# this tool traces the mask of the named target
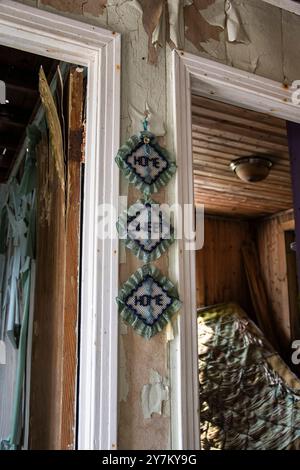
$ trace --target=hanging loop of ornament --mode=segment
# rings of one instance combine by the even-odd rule
[[[148,131],[148,112],[145,112],[145,117],[143,121],[143,129],[144,131]]]

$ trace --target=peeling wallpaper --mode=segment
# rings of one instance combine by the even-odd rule
[[[185,7],[184,10],[185,36],[199,51],[205,50],[202,45],[202,43],[207,43],[211,39],[219,40],[220,33],[222,32],[222,28],[218,26],[212,25],[207,22],[201,14],[200,10],[197,8],[195,3]]]
[[[138,3],[140,10],[142,14],[142,19],[144,28],[148,36],[148,60],[150,64],[156,64],[159,51],[158,50],[162,45],[163,40],[162,35],[162,25],[161,25],[165,0],[152,0],[150,3],[149,0],[139,0],[134,3]]]
[[[75,14],[84,14],[82,15],[88,14],[97,17],[103,14],[104,10],[106,6],[107,0],[84,0],[86,1],[80,0],[39,0],[39,6],[49,6],[59,11],[66,12],[71,12]]]
[[[252,73],[278,81],[290,83],[300,76],[300,61],[298,60],[300,49],[296,44],[300,44],[300,16],[280,9],[260,0],[215,0],[215,2],[207,4],[207,8],[203,9],[203,1],[199,13],[210,25],[218,26],[223,29],[219,36],[219,41],[208,32],[205,40],[198,47],[186,32],[185,50],[197,54],[202,51],[204,56]],[[231,10],[231,18],[229,14]]]
[[[23,0],[22,3],[44,8],[74,17],[84,17],[88,21],[117,30],[124,34],[143,29],[143,33],[147,39],[145,48],[138,47],[142,54],[142,60],[157,65],[159,53],[164,54],[166,44],[225,63],[250,72],[279,81],[291,82],[300,77],[300,60],[294,60],[294,53],[298,59],[300,49],[297,45],[300,39],[300,20],[299,16],[276,7],[261,0]]]
[[[285,12],[260,0],[140,0],[36,0],[26,0],[20,3],[26,3],[74,17],[122,33],[122,86],[121,109],[121,140],[126,140],[131,134],[140,130],[139,122],[145,109],[150,110],[150,128],[158,132],[164,139],[168,139],[168,145],[172,147],[171,117],[167,110],[171,108],[168,96],[170,45],[280,82],[300,79],[300,16]],[[118,445],[120,449],[170,449],[170,419],[168,411],[170,386],[168,379],[168,347],[166,331],[147,341],[140,337],[120,322],[119,375],[119,440]],[[141,264],[128,250],[120,261],[120,281],[124,282]],[[128,194],[129,204],[134,202],[141,194],[121,180],[121,194]],[[154,264],[166,274],[170,268],[168,254],[164,256]],[[166,193],[162,191],[154,199],[166,202]],[[171,185],[168,194],[172,193]]]
[[[143,413],[145,419],[151,419],[154,413],[161,415],[163,415],[164,403],[169,401],[169,386],[168,379],[161,377],[159,373],[155,369],[150,369],[149,383],[144,385],[142,389],[141,398]]]

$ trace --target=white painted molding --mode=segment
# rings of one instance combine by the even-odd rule
[[[300,106],[292,103],[291,98],[292,90],[286,88],[280,83],[209,60],[190,54],[179,51],[173,51],[172,78],[172,87],[175,151],[178,167],[175,188],[175,202],[182,207],[186,204],[194,204],[193,185],[192,127],[191,116],[191,93],[199,94],[203,96],[277,116],[284,119],[300,123]],[[183,302],[183,307],[176,324],[174,340],[170,342],[171,409],[172,443],[172,449],[199,449],[199,419],[197,329],[195,263],[195,252],[185,250],[183,242],[179,239],[176,254],[175,269],[173,275],[178,281],[180,297]]]
[[[118,315],[115,299],[118,289],[118,240],[99,240],[97,236],[97,208],[100,203],[114,204],[117,211],[119,190],[119,171],[113,160],[119,145],[120,107],[120,36],[107,30],[7,0],[0,0],[0,44],[33,53],[88,67],[86,156],[84,188],[81,299],[79,387],[78,406],[78,449],[116,449],[117,437]]]
[[[300,122],[299,112],[300,106],[296,105],[292,102],[292,94],[296,88],[285,87],[282,83],[278,82],[216,62],[195,56],[191,54],[185,53],[182,59],[188,72],[191,77],[191,86],[194,93],[214,99],[220,99],[225,102],[237,104],[235,105],[266,113],[281,118],[297,122]]]
[[[177,246],[174,275],[178,281],[179,295],[184,304],[177,321],[177,332],[170,344],[171,409],[171,427],[172,449],[199,450],[199,424],[198,409],[199,405],[198,390],[198,365],[197,340],[195,251],[185,251],[184,240],[177,240]],[[190,74],[180,53],[173,51],[173,69],[172,74],[173,88],[172,92],[173,102],[175,152],[178,169],[176,174],[175,191],[175,203],[184,208],[184,204],[194,204],[193,183],[193,176],[191,104]]]
[[[295,1],[291,0],[261,0],[267,3],[271,4],[284,10],[300,15],[300,4]]]

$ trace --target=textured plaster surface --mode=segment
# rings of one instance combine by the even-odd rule
[[[145,110],[150,109],[152,122],[149,127],[156,126],[164,137],[170,151],[173,145],[171,99],[167,91],[170,87],[169,63],[170,59],[170,48],[165,44],[178,42],[178,46],[186,51],[282,82],[290,82],[295,79],[300,79],[300,17],[277,8],[260,0],[232,0],[232,4],[237,11],[240,24],[247,35],[248,43],[229,42],[225,11],[225,2],[221,0],[188,0],[165,2],[161,0],[87,0],[83,1],[55,0],[26,0],[19,3],[27,3],[101,26],[122,33],[122,66],[121,137],[123,143],[131,134],[140,131],[139,121]],[[119,369],[119,449],[168,449],[170,445],[170,419],[167,412],[169,402],[163,400],[162,414],[151,413],[151,417],[145,418],[145,410],[141,399],[143,391],[151,385],[150,370],[154,370],[165,381],[168,376],[168,336],[166,331],[147,341],[137,335],[131,328],[120,324]],[[142,264],[127,250],[120,265],[120,281],[123,282]],[[129,204],[133,203],[141,194],[121,179],[121,194],[128,194]],[[166,275],[172,268],[168,261],[177,246],[172,246],[169,253],[155,263]],[[172,197],[172,182],[167,189],[154,197],[158,201],[166,201],[167,196]],[[161,7],[172,2],[171,9]]]

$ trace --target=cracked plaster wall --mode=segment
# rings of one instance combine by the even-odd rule
[[[282,82],[300,79],[300,17],[277,8],[260,0],[232,0],[247,39],[243,42],[228,42],[224,4],[224,0],[168,0],[166,9],[161,8],[165,0],[26,0],[19,3],[25,3],[89,22],[122,33],[122,92],[121,115],[121,137],[123,141],[132,133],[137,131],[139,116],[147,106],[161,121],[160,129],[168,128],[168,146],[172,148],[171,116],[167,116],[169,75],[167,66],[171,48],[166,43],[205,57]],[[119,449],[166,449],[170,447],[170,423],[168,404],[164,400],[168,394],[162,393],[162,406],[158,413],[145,414],[145,391],[149,391],[153,385],[153,370],[163,383],[168,383],[167,331],[147,341],[135,334],[130,327],[120,325],[119,434]],[[128,252],[123,253],[120,268],[120,276],[122,283],[142,264]],[[122,181],[121,192],[128,195],[131,204],[140,194]],[[168,256],[164,255],[156,264],[164,273],[168,272]],[[166,201],[166,194],[163,190],[156,199]],[[155,384],[155,390],[161,389]]]

